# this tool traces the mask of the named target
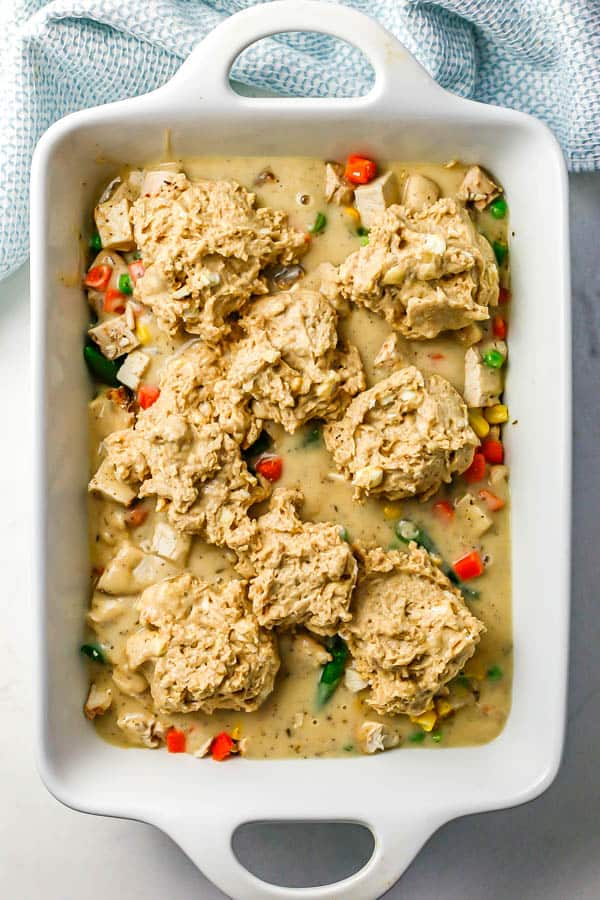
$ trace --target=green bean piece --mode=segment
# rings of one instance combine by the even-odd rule
[[[408,740],[412,743],[423,743],[425,739],[425,732],[421,731],[416,731],[418,732],[414,732],[408,736]]]
[[[126,295],[131,295],[133,292],[133,287],[131,279],[129,274],[124,273],[119,276],[118,283],[118,290],[122,293]]]
[[[504,355],[498,350],[492,349],[485,352],[482,357],[484,364],[490,368],[499,369],[504,365]]]
[[[492,246],[496,259],[498,266],[502,267],[508,255],[508,248],[506,244],[499,241],[493,241]]]
[[[467,676],[463,675],[459,675],[456,679],[457,683],[464,688],[470,690],[471,686],[470,680]]]
[[[337,688],[343,676],[346,663],[348,656],[348,650],[344,640],[336,634],[333,638],[329,638],[326,643],[327,648],[332,657],[330,661],[323,666],[318,687],[318,705],[321,707],[327,703]]]
[[[89,241],[89,245],[91,250],[95,252],[99,252],[102,248],[102,242],[99,234],[96,232],[91,235]]]
[[[460,579],[452,567],[442,558],[436,545],[426,531],[410,520],[403,519],[398,521],[395,527],[395,532],[398,538],[406,544],[413,542],[425,549],[428,553],[439,557],[441,561],[440,566],[441,570],[452,583],[456,585],[466,599],[476,600],[480,595],[478,591],[465,585]]]
[[[314,424],[305,434],[302,443],[302,447],[313,447],[321,443],[322,437],[321,424]]]
[[[358,225],[356,232],[359,237],[368,237],[370,232],[370,230],[361,224],[359,227]]]
[[[506,201],[503,197],[498,197],[489,205],[488,209],[492,216],[496,219],[502,219],[506,216],[508,208]]]
[[[502,679],[503,675],[503,671],[500,666],[496,665],[492,665],[487,671],[487,678],[491,681],[498,681]]]
[[[313,234],[318,234],[324,231],[327,224],[327,218],[322,212],[318,212],[315,221],[312,226],[309,227],[309,231]]]
[[[117,373],[123,361],[123,356],[115,360],[110,360],[105,357],[98,348],[89,343],[85,343],[83,352],[85,361],[90,372],[98,381],[109,386],[115,387],[119,387],[120,383],[117,378]]]
[[[435,743],[440,743],[442,739],[442,733],[438,731],[433,731],[435,732],[431,732],[431,740]]]
[[[96,663],[105,664],[107,661],[104,653],[100,645],[93,643],[81,645],[80,652]]]
[[[339,526],[339,533],[342,540],[349,543],[350,539],[349,532],[345,526]]]
[[[346,752],[353,752],[354,750],[354,745],[352,744],[347,744],[343,746],[343,750]]]

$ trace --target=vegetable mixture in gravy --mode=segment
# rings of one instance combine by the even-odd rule
[[[91,682],[84,712],[108,741],[222,759],[233,757],[334,756],[402,748],[455,746],[488,742],[501,732],[509,712],[511,681],[509,494],[503,439],[510,415],[503,398],[510,300],[506,202],[502,188],[479,166],[388,163],[351,154],[346,161],[285,158],[200,158],[125,170],[106,187],[95,209],[89,266],[83,279],[93,316],[83,353],[96,387],[90,406],[91,454],[90,508],[91,596],[83,654],[88,657]]]

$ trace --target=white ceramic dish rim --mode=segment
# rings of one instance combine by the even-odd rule
[[[34,585],[37,623],[36,709],[38,765],[47,788],[64,803],[82,811],[137,819],[154,824],[169,834],[223,891],[235,898],[372,898],[379,896],[396,881],[425,840],[442,824],[456,816],[518,804],[534,798],[551,783],[559,766],[564,731],[568,638],[570,516],[570,327],[566,172],[559,147],[544,125],[520,113],[465,101],[441,90],[398,42],[373,21],[351,9],[318,2],[283,2],[252,7],[230,18],[207,37],[165,87],[147,96],[73,114],[51,127],[39,143],[33,162],[31,214],[32,340],[36,466],[35,477]],[[307,152],[316,142],[306,131],[308,125],[322,134],[327,154],[336,146],[335,128],[340,129],[339,147],[355,147],[361,123],[370,125],[362,149],[394,157],[400,122],[412,123],[403,146],[410,149],[414,131],[418,155],[428,159],[447,138],[465,156],[471,146],[474,159],[492,163],[505,185],[511,204],[511,225],[517,232],[513,262],[514,295],[528,303],[515,306],[511,330],[512,367],[507,388],[512,410],[523,423],[507,443],[513,457],[514,537],[513,565],[515,688],[512,713],[500,737],[488,745],[463,749],[389,753],[371,759],[239,761],[232,767],[134,750],[125,752],[99,742],[80,714],[82,678],[63,662],[54,635],[70,647],[63,628],[78,629],[82,608],[64,611],[56,584],[75,597],[82,595],[82,574],[56,575],[68,560],[51,523],[82,523],[83,499],[69,481],[71,466],[83,468],[81,434],[61,434],[61,392],[69,382],[78,396],[85,390],[78,346],[66,325],[78,363],[69,373],[69,356],[55,342],[57,308],[79,296],[78,280],[54,282],[53,254],[60,256],[75,232],[56,219],[56,183],[98,136],[113,126],[149,134],[169,121],[184,136],[200,117],[209,148],[243,142],[239,153],[289,153],[289,136],[273,136],[275,122]],[[328,32],[360,47],[373,65],[377,80],[369,95],[351,99],[260,99],[235,96],[227,83],[230,65],[241,50],[264,35],[295,30]],[[375,851],[365,867],[342,882],[317,888],[288,889],[262,882],[241,866],[231,849],[231,834],[243,822],[273,820],[350,820],[368,825],[375,835]],[[513,146],[536,154],[536,170],[529,189]],[[135,135],[110,144],[118,165],[135,146]],[[68,431],[81,416],[81,408],[65,412]],[[74,704],[59,693],[75,680]],[[64,482],[57,472],[57,460],[64,458],[68,472]],[[538,458],[535,440],[554,452]],[[74,193],[79,218],[89,207]],[[548,546],[558,548],[548,572]],[[86,564],[72,560],[73,572]],[[157,154],[149,139],[147,154]]]

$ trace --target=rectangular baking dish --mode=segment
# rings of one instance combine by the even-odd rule
[[[545,125],[523,114],[463,100],[442,90],[388,32],[355,10],[319,2],[286,0],[252,7],[226,20],[201,43],[167,86],[149,95],[70,115],[51,127],[36,147],[32,171],[31,248],[36,517],[33,537],[37,659],[36,672],[37,756],[42,777],[49,790],[64,803],[82,811],[137,819],[156,825],[176,840],[210,879],[233,898],[376,898],[393,884],[428,837],[441,825],[456,816],[514,805],[534,798],[551,783],[559,767],[564,730],[568,643],[570,516],[570,325],[566,173],[560,149]],[[512,710],[503,733],[489,745],[460,749],[397,751],[366,758],[256,761],[241,759],[227,766],[143,750],[122,750],[102,742],[81,713],[87,677],[76,650],[81,637],[89,583],[86,519],[87,445],[86,406],[91,390],[80,352],[87,319],[80,286],[79,236],[100,188],[123,163],[138,165],[162,155],[167,131],[175,157],[209,154],[304,155],[327,159],[358,151],[379,158],[443,162],[454,157],[487,165],[505,187],[511,210],[513,305],[508,401],[515,426],[506,430],[512,492],[514,682]],[[263,36],[286,31],[325,31],[359,47],[375,68],[375,85],[367,96],[351,99],[260,99],[237,96],[229,87],[228,72],[239,51]],[[242,822],[272,820],[349,820],[367,825],[376,837],[373,856],[363,869],[336,885],[297,890],[265,884],[242,868],[231,850],[231,835]]]

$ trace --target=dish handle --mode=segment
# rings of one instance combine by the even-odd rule
[[[441,824],[439,813],[435,816],[411,811],[410,822],[404,820],[401,812],[395,807],[387,818],[377,816],[377,823],[368,821],[346,820],[369,828],[374,838],[374,850],[368,862],[359,870],[343,880],[320,886],[304,888],[291,888],[266,882],[249,872],[238,860],[233,850],[232,841],[234,833],[244,820],[200,820],[182,813],[167,823],[163,822],[162,827],[178,844],[203,873],[233,900],[377,900],[398,880],[425,842]]]
[[[160,90],[171,93],[174,102],[191,102],[196,98],[203,100],[207,98],[217,103],[259,103],[270,100],[241,97],[230,87],[229,73],[236,58],[244,49],[262,38],[290,31],[316,32],[334,36],[358,48],[370,62],[375,72],[375,84],[365,97],[346,98],[337,102],[359,104],[372,102],[386,96],[398,100],[399,90],[404,102],[414,103],[422,108],[425,100],[430,106],[438,99],[442,102],[448,95],[395,37],[372,18],[350,7],[314,0],[274,0],[252,6],[226,19],[208,34],[191,53],[172,79]],[[327,98],[328,104],[335,103],[335,98]]]

